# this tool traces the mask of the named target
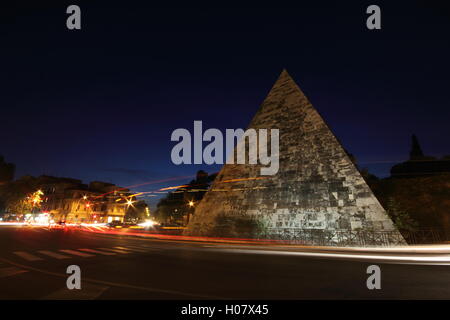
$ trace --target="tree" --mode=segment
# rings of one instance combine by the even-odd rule
[[[11,163],[6,163],[3,156],[0,155],[0,184],[12,181],[14,178],[15,169],[15,165]]]
[[[172,192],[158,202],[155,216],[157,220],[161,222],[165,222],[172,219],[178,219],[183,216],[184,212],[184,207],[186,207],[185,202],[183,199],[183,193],[175,191],[176,192]]]
[[[396,201],[394,197],[390,197],[387,202],[386,210],[388,214],[396,226],[400,231],[417,231],[418,224],[406,211],[401,208],[400,204]]]
[[[177,189],[169,194],[158,202],[155,216],[158,221],[163,222],[170,220],[181,220],[185,216],[191,213],[193,213],[195,204],[199,202],[207,191],[210,185],[217,175],[215,174],[208,175],[208,173],[202,170],[201,170],[196,173],[196,178],[186,185]]]
[[[148,208],[148,206],[145,201],[138,201],[131,205],[129,206],[124,217],[126,221],[144,221],[146,218],[146,212],[147,214],[146,208]]]
[[[412,139],[410,155],[410,159],[412,160],[416,160],[421,159],[424,157],[424,154],[419,143],[417,136],[414,134],[413,134],[411,139]]]
[[[18,215],[26,214],[27,213],[31,213],[31,212],[33,208],[32,203],[25,198],[23,199],[14,199],[9,201],[7,206],[6,209],[9,214]]]
[[[0,186],[0,205],[2,205],[2,212],[9,212],[15,214],[20,214],[31,211],[32,203],[24,204],[27,202],[26,198],[32,194],[37,191],[38,187],[37,178],[30,176],[25,176],[13,182],[9,182]]]

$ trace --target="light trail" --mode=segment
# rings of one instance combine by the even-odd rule
[[[328,258],[348,260],[367,261],[371,261],[398,264],[422,264],[445,265],[450,265],[450,254],[440,255],[431,254],[426,256],[410,255],[383,255],[379,253],[377,254],[360,254],[356,252],[353,254],[348,254],[329,252],[309,252],[287,251],[265,250],[235,249],[221,249],[220,251],[235,253],[257,254],[264,255],[278,255],[301,256],[305,257]]]
[[[150,181],[138,184],[128,186],[120,188],[118,188],[112,191],[93,197],[93,198],[97,198],[102,197],[108,194],[109,194],[122,190],[128,190],[128,189],[137,187],[145,185],[160,183],[164,182],[173,181],[191,178],[194,177],[191,175],[189,176],[177,177]]]
[[[141,192],[138,193],[133,195],[127,196],[129,197],[134,196],[151,193],[158,193],[162,191],[175,190],[183,188],[199,186],[202,186],[206,184],[204,183],[200,183],[202,184],[187,184],[174,186],[164,187],[153,191]],[[253,177],[251,178],[240,178],[221,181],[215,182],[218,184],[225,183],[240,182],[245,181],[258,180],[267,179],[267,177]],[[185,191],[191,192],[195,192],[197,191],[187,190]],[[253,189],[257,189],[258,187],[254,187]],[[207,189],[203,190],[200,191],[207,191]],[[264,187],[259,187],[260,188],[266,188]]]
[[[103,224],[88,224],[85,223],[77,225],[72,224],[64,226],[69,227],[76,226],[77,230],[88,232],[114,235],[129,236],[134,236],[164,240],[178,241],[195,244],[204,243],[203,247],[197,250],[205,250],[228,253],[243,254],[274,255],[280,255],[343,260],[373,262],[395,264],[436,265],[450,265],[450,244],[391,247],[335,247],[313,246],[289,244],[289,242],[282,240],[267,240],[232,238],[204,237],[196,237],[146,232],[139,232],[136,230],[129,231],[110,229]],[[44,227],[39,224],[29,224],[17,222],[0,222],[0,225],[17,226]],[[49,225],[48,227],[56,226],[62,227],[58,225]]]
[[[160,234],[147,232],[125,232],[122,230],[110,230],[103,228],[102,234],[120,235],[124,235],[144,237],[162,240],[169,240],[195,244],[201,242],[211,244],[197,250],[204,250],[220,252],[244,254],[275,255],[283,255],[316,258],[348,260],[359,261],[366,261],[394,264],[437,265],[450,265],[450,245],[429,245],[397,247],[367,247],[331,247],[299,245],[289,245],[286,241],[280,240],[264,240],[232,238],[196,237],[177,235]],[[90,232],[100,232],[98,231],[90,230]]]
[[[168,187],[164,188],[158,189],[158,191],[163,191],[177,189],[187,187],[190,185],[181,185],[179,186]]]
[[[267,179],[267,177],[254,177],[252,178],[239,178],[226,180],[217,182],[218,183],[223,183],[238,182],[245,181],[258,180]]]
[[[11,226],[19,226],[26,225],[26,223],[24,222],[2,222],[4,221],[0,222],[0,225]]]

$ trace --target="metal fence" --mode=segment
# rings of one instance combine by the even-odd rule
[[[429,244],[450,243],[450,230],[442,229],[424,229],[411,232],[401,232],[406,241],[410,244]]]
[[[410,245],[427,244],[436,244],[450,242],[450,230],[438,229],[425,229],[414,231],[403,231],[400,233],[396,231],[371,231],[323,230],[311,229],[307,230],[303,229],[293,229],[287,228],[281,229],[269,230],[259,234],[253,238],[264,239],[268,239],[285,241],[290,244],[314,245],[329,246],[359,246],[363,247],[376,246],[396,246],[410,244]]]

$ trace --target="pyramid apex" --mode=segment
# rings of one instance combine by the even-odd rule
[[[294,83],[295,85],[296,83],[295,81],[288,72],[286,68],[283,68],[277,81],[289,81]]]
[[[308,100],[299,86],[292,76],[289,74],[286,68],[283,68],[278,78],[273,85],[271,90],[269,93],[269,97],[271,94],[272,90],[276,90],[281,87],[286,86],[286,85],[292,89],[294,89],[299,92],[301,96],[301,100]]]
[[[280,77],[282,76],[286,76],[291,78],[291,77],[288,72],[286,68],[283,68],[281,74],[280,72]]]

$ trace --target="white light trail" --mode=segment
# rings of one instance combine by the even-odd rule
[[[437,254],[423,255],[411,255],[412,252],[408,252],[410,255],[384,255],[378,252],[371,254],[366,252],[370,249],[364,249],[364,253],[354,253],[352,254],[331,252],[310,252],[288,251],[266,250],[244,249],[222,249],[218,250],[233,253],[240,253],[268,255],[278,255],[297,256],[310,257],[325,258],[349,260],[370,261],[377,261],[382,263],[405,264],[423,264],[446,265],[450,265],[450,254],[436,255]]]

